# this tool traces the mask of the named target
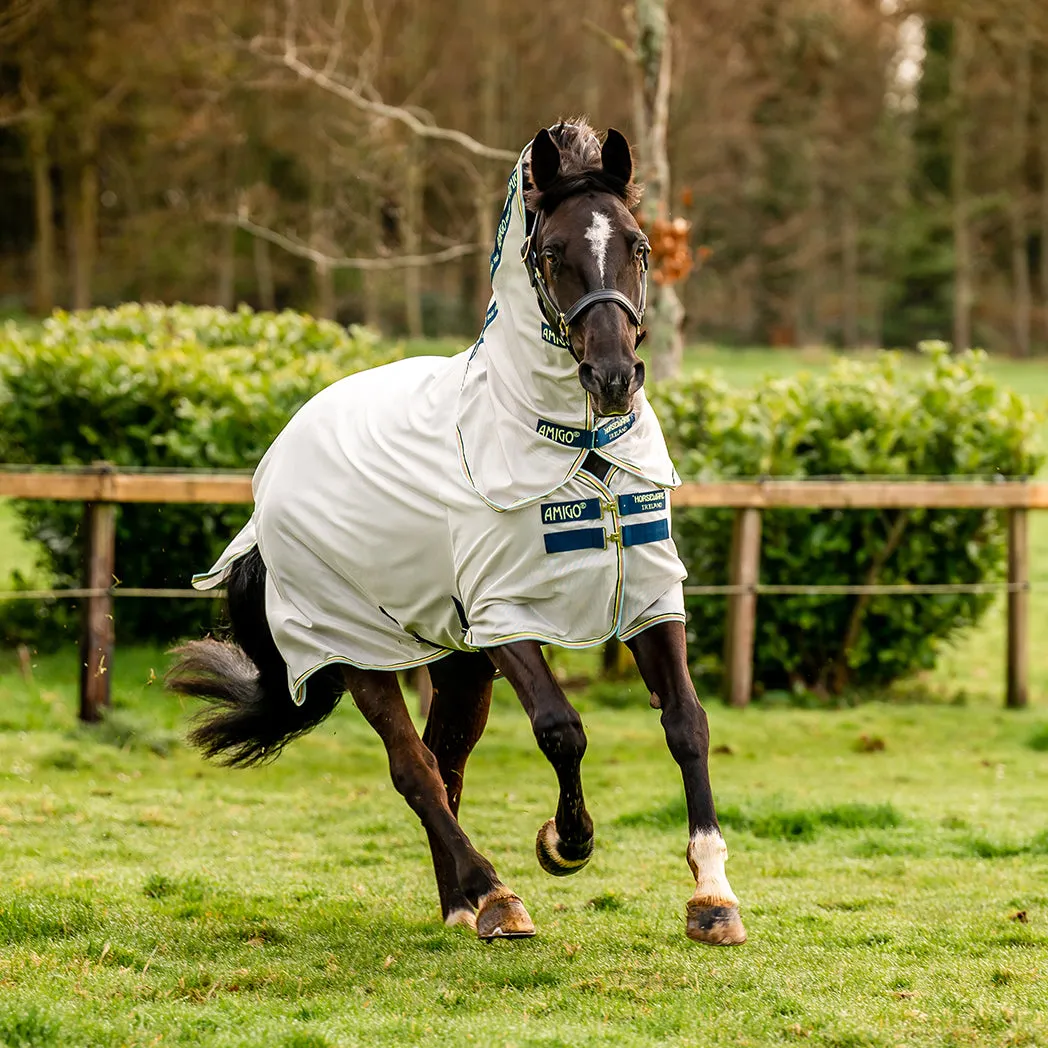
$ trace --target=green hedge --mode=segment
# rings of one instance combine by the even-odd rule
[[[56,315],[33,337],[9,325],[0,337],[0,461],[70,465],[105,459],[122,467],[252,467],[294,411],[317,391],[344,375],[389,359],[371,334],[287,312],[279,315],[201,308],[128,305],[115,310]],[[944,346],[929,346],[922,361],[884,353],[868,361],[843,361],[829,373],[768,381],[754,389],[736,390],[705,373],[650,391],[681,474],[687,479],[746,476],[932,476],[1033,474],[1042,462],[1033,445],[1037,420],[1024,400],[987,377],[982,354],[949,355]],[[933,663],[940,642],[976,620],[994,600],[985,595],[905,597],[765,597],[759,601],[755,678],[763,689],[837,690],[846,685],[881,684]],[[761,576],[766,584],[862,583],[878,559],[885,559],[875,580],[884,583],[981,582],[1001,576],[1006,556],[1002,515],[991,511],[788,511],[764,513]],[[192,573],[209,564],[247,517],[246,506],[122,506],[120,510],[116,574],[130,586],[184,586]],[[733,517],[731,511],[682,511],[674,515],[677,542],[694,584],[726,583]],[[79,580],[78,504],[24,502],[18,505],[27,537],[41,542],[57,585]],[[206,627],[215,609],[205,601],[117,601],[119,635],[169,639]],[[688,598],[691,649],[701,667],[717,671],[723,643],[724,598]],[[0,628],[10,640],[65,623],[60,608],[20,602],[0,606]]]
[[[1043,459],[1034,449],[1038,420],[1023,397],[1000,387],[985,373],[983,353],[949,354],[946,345],[928,344],[920,361],[885,353],[868,362],[842,361],[826,374],[776,379],[754,389],[734,390],[707,374],[651,391],[681,476],[690,479],[772,476],[1021,476],[1035,473]],[[995,599],[989,595],[878,596],[861,603],[858,597],[769,596],[759,599],[754,673],[759,688],[836,692],[849,685],[877,685],[932,665],[940,643],[976,621]],[[1006,555],[1004,521],[997,511],[827,511],[781,510],[764,512],[760,581],[769,584],[845,584],[866,582],[872,565],[883,558],[877,583],[977,583],[1002,577]],[[675,537],[693,585],[727,583],[733,512],[688,510],[675,513]],[[688,598],[690,651],[704,667],[718,671],[724,642],[725,598]],[[850,626],[857,627],[854,644],[846,644]]]
[[[0,462],[70,465],[106,460],[123,467],[202,468],[252,468],[293,413],[313,394],[345,375],[390,359],[372,333],[288,312],[277,314],[198,307],[127,304],[116,309],[56,314],[31,336],[9,323],[0,335]],[[116,574],[130,586],[185,587],[191,575],[210,563],[250,514],[249,506],[196,506],[124,505],[119,511]],[[25,501],[18,505],[26,537],[41,542],[56,585],[80,584],[79,504]],[[118,600],[119,636],[168,639],[197,631],[214,616],[211,601]],[[18,602],[0,606],[9,640],[67,620],[60,608]]]

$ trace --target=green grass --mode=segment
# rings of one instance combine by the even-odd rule
[[[350,704],[269,768],[236,773],[208,766],[179,742],[190,708],[158,685],[169,658],[158,648],[118,647],[114,670],[114,713],[99,729],[75,723],[76,652],[36,658],[25,680],[12,653],[0,653],[0,1048],[163,1044],[300,1048],[352,1045],[810,1045],[829,1046],[1048,1045],[1048,715],[1001,711],[1004,613],[999,606],[919,683],[850,710],[727,709],[711,701],[714,785],[731,853],[728,872],[742,903],[751,942],[736,950],[712,950],[686,941],[682,910],[690,891],[684,807],[678,776],[641,686],[602,684],[578,695],[591,741],[583,771],[599,840],[592,864],[572,879],[549,879],[534,862],[533,835],[555,806],[555,785],[522,713],[500,682],[491,723],[467,773],[463,825],[527,904],[540,931],[535,941],[486,945],[440,924],[424,834],[390,785],[382,747]],[[691,348],[686,366],[716,366],[741,385],[768,373],[829,366],[829,353]],[[1035,593],[1031,673],[1035,703],[1048,691],[1048,600]],[[991,368],[1042,404],[1048,399],[1048,363],[992,362]],[[32,568],[32,550],[18,540],[9,507],[0,502],[0,575]],[[1033,515],[1033,565],[1048,565],[1048,521]],[[586,657],[558,653],[558,666],[573,674],[588,667]],[[862,735],[884,739],[884,751],[862,753]],[[426,345],[412,352],[456,351],[458,344]],[[912,694],[940,704],[907,705]]]
[[[732,711],[710,702],[713,742],[731,749],[710,759],[730,849],[729,876],[742,904],[751,942],[733,951],[700,947],[684,937],[683,907],[690,891],[680,779],[639,686],[634,708],[602,709],[580,696],[591,742],[583,769],[599,839],[592,864],[574,878],[550,879],[535,864],[532,836],[556,803],[553,779],[515,702],[500,683],[491,723],[469,767],[463,813],[465,828],[527,904],[540,930],[534,941],[486,945],[440,924],[424,834],[390,784],[380,744],[350,704],[271,767],[241,773],[210,767],[176,741],[187,712],[155,683],[167,660],[161,650],[121,649],[115,666],[116,728],[103,732],[76,728],[72,655],[40,658],[26,683],[8,655],[0,661],[0,936],[0,1044],[7,1045],[555,1045],[1048,1045],[1048,764],[1031,740],[1046,721],[993,709],[871,704],[852,711]],[[854,743],[864,733],[885,739],[884,752],[861,753]]]

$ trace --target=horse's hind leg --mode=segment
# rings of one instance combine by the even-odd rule
[[[469,903],[478,908],[477,931],[480,938],[528,936],[534,934],[534,927],[520,899],[500,882],[491,863],[475,850],[451,810],[436,759],[417,734],[405,704],[395,673],[346,668],[345,673],[346,684],[362,714],[379,735],[386,747],[393,784],[419,818],[427,832],[438,841],[449,857],[459,886]]]
[[[546,662],[539,644],[533,641],[521,641],[487,649],[492,661],[514,688],[531,721],[538,745],[554,769],[559,785],[559,799],[556,815],[540,828],[536,844],[538,860],[543,869],[556,877],[578,872],[589,860],[593,847],[593,825],[584,803],[580,770],[581,761],[586,749],[586,739],[580,716],[568,701]]]
[[[433,692],[429,715],[422,741],[436,758],[451,813],[457,817],[462,793],[464,769],[469,756],[485,728],[490,707],[494,667],[484,653],[457,652],[429,666]],[[432,831],[429,836],[444,921],[450,926],[461,924],[476,928],[474,908],[459,885],[452,858]]]
[[[726,877],[724,869],[727,851],[716,817],[708,770],[709,733],[706,715],[699,702],[688,671],[684,625],[678,622],[666,622],[652,626],[628,641],[645,684],[657,698],[662,711],[661,719],[669,749],[680,767],[684,784],[690,831],[687,859],[696,880],[695,892],[687,905],[687,935],[692,939],[714,945],[740,944],[747,938],[739,913],[738,901]]]

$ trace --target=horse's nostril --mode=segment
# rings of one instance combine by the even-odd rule
[[[641,388],[644,384],[645,378],[645,366],[643,362],[639,362],[634,366],[633,373],[633,379],[630,388],[631,392],[635,392]]]
[[[581,386],[587,391],[593,393],[597,393],[600,387],[594,367],[586,362],[579,364],[578,375]]]

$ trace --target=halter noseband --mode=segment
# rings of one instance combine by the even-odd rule
[[[522,245],[521,254],[532,285],[535,289],[540,308],[547,321],[556,329],[567,342],[573,357],[578,360],[570,336],[571,325],[583,312],[599,302],[611,302],[621,307],[636,327],[640,328],[646,308],[646,287],[650,246],[645,238],[641,263],[640,303],[636,306],[630,298],[615,288],[603,287],[584,294],[566,310],[561,309],[543,275],[539,259],[537,242],[542,216],[541,211],[536,218],[534,227]]]

